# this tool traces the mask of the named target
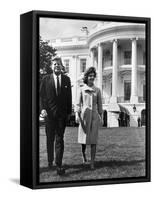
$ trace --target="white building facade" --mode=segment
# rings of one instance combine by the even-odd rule
[[[73,104],[75,104],[77,94],[80,84],[82,84],[81,78],[86,68],[93,66],[97,69],[97,74],[96,85],[101,89],[104,114],[104,126],[110,127],[127,126],[138,126],[145,125],[145,103],[146,99],[145,82],[146,57],[145,48],[145,25],[132,23],[103,22],[99,22],[89,33],[88,35],[82,37],[64,38],[56,39],[51,41],[52,46],[57,49],[57,53],[61,58],[70,78],[71,78],[72,88]]]

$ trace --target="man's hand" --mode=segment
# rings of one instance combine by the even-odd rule
[[[40,116],[43,118],[45,118],[47,115],[47,113],[45,109],[44,108],[41,112]]]
[[[71,117],[71,114],[68,114],[67,119],[69,121]]]

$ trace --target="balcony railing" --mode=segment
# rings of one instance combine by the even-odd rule
[[[128,100],[126,101],[124,100],[124,96],[121,96],[117,98],[118,103],[130,102]]]
[[[139,103],[145,103],[145,98],[140,96],[138,98]]]
[[[124,61],[124,65],[131,65],[131,58],[125,58]]]
[[[117,97],[117,103],[130,103],[130,100],[126,100],[125,101],[124,96],[121,96]],[[110,102],[110,98],[112,97],[104,97],[106,98],[102,98],[102,103],[105,104],[109,104]],[[138,102],[141,103],[145,103],[145,99],[143,97],[139,96],[138,98]]]
[[[104,61],[103,66],[104,64],[104,67],[112,66],[112,60],[106,60],[108,61]]]

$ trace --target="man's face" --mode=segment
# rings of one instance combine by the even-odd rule
[[[62,67],[60,60],[54,60],[53,63],[53,67],[52,68],[55,74],[58,75],[61,73]]]

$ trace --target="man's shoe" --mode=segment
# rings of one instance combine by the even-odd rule
[[[53,167],[53,163],[48,163],[48,168],[52,169],[51,168]]]
[[[65,173],[65,169],[61,167],[57,167],[57,174],[60,175],[64,175]]]

